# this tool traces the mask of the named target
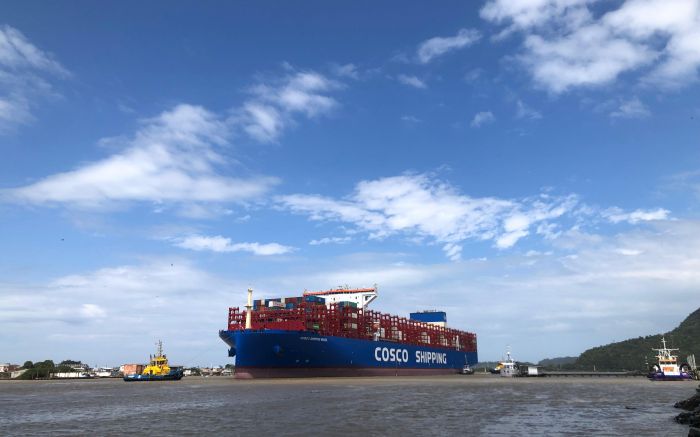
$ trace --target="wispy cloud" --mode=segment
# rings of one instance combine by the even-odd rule
[[[0,29],[0,133],[6,132],[21,124],[27,124],[33,120],[32,109],[37,99],[49,97],[56,94],[51,82],[57,79],[64,79],[70,76],[69,72],[52,56],[33,45],[20,31],[4,24]]]
[[[183,238],[177,238],[173,240],[176,246],[182,248],[197,251],[207,251],[223,253],[228,252],[249,252],[255,255],[264,256],[287,254],[295,250],[293,247],[283,245],[276,243],[241,242],[235,243],[229,238],[220,236],[191,235]]]
[[[490,111],[482,111],[475,114],[470,124],[473,127],[480,127],[486,124],[494,123],[495,119],[494,114]]]
[[[614,223],[626,222],[632,224],[647,221],[652,221],[665,220],[669,219],[670,211],[660,208],[653,210],[644,210],[638,209],[631,212],[626,212],[618,208],[610,208],[603,212],[603,217]]]
[[[230,128],[214,114],[201,107],[182,104],[151,119],[143,120],[144,126],[130,139],[118,139],[126,144],[124,151],[98,161],[84,165],[74,170],[49,176],[39,181],[23,187],[0,191],[0,196],[10,200],[38,204],[64,204],[82,207],[105,207],[117,202],[166,202],[185,203],[232,202],[248,200],[261,196],[278,182],[275,178],[259,176],[247,178],[233,178],[220,174],[217,169],[226,164],[226,160],[219,152],[219,148],[226,145]]]
[[[376,239],[398,234],[430,238],[443,245],[443,250],[450,259],[457,260],[461,255],[461,244],[466,240],[492,240],[497,248],[508,248],[529,234],[532,226],[558,217],[571,211],[577,203],[577,198],[573,196],[558,198],[545,196],[517,201],[492,198],[475,198],[461,194],[453,187],[424,175],[406,175],[359,182],[353,194],[348,199],[338,200],[321,196],[299,194],[279,197],[280,204],[294,212],[308,215],[312,220],[339,221],[352,224]]]
[[[633,98],[633,99],[622,102],[616,110],[611,112],[610,115],[613,118],[626,118],[630,119],[635,118],[645,118],[650,116],[651,114],[650,110],[637,98]]]
[[[516,118],[523,119],[528,119],[532,120],[541,119],[542,117],[541,113],[525,104],[522,100],[517,100],[516,104],[517,106],[516,114]]]
[[[332,70],[335,75],[352,79],[357,80],[360,78],[360,73],[358,67],[352,63],[351,63],[341,65],[335,64],[332,66]]]
[[[455,36],[447,37],[434,37],[425,41],[418,46],[417,55],[419,62],[425,64],[440,56],[446,54],[451,51],[458,50],[473,44],[481,38],[481,34],[477,30],[471,29],[460,29]]]
[[[401,120],[408,123],[422,123],[422,120],[414,116],[410,115],[403,115],[402,117],[401,115]]]
[[[423,89],[427,88],[427,84],[422,80],[415,76],[401,74],[397,76],[397,80],[402,84],[416,88]]]
[[[244,103],[232,119],[232,123],[241,125],[243,130],[251,137],[256,140],[264,143],[276,141],[284,130],[294,125],[296,115],[312,118],[327,114],[339,105],[338,101],[328,95],[332,91],[339,88],[340,84],[319,73],[311,71],[301,71],[289,74],[282,79],[256,85],[251,90],[253,97]],[[346,69],[344,73],[349,74],[351,70]]]
[[[520,58],[530,70],[535,82],[553,93],[560,93],[576,87],[597,86],[613,82],[623,73],[634,71],[644,72],[641,81],[669,87],[681,87],[696,79],[700,60],[700,7],[696,0],[627,0],[597,17],[589,6],[598,0],[546,0],[514,3],[506,0],[491,0],[481,9],[481,16],[490,22],[506,25],[502,37],[520,31],[524,36],[524,52]]]
[[[325,238],[311,240],[309,243],[311,245],[316,245],[337,244],[344,244],[349,242],[353,239],[350,237],[323,237]]]

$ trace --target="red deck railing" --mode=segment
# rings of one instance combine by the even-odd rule
[[[261,308],[251,312],[251,329],[256,330],[274,329],[278,330],[309,331],[322,335],[373,340],[377,336],[380,340],[416,345],[422,345],[471,352],[475,352],[477,347],[475,334],[381,313],[376,311],[336,305],[326,306],[305,303],[294,309]],[[229,308],[228,330],[245,330],[246,312],[236,308]]]

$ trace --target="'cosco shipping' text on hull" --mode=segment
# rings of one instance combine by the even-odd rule
[[[458,373],[467,365],[474,365],[478,361],[477,352],[466,352],[426,346],[419,346],[388,341],[378,341],[318,335],[314,332],[275,330],[256,331],[252,330],[223,330],[219,335],[229,346],[229,356],[236,357],[236,378],[245,378],[344,376],[417,375],[450,374]]]

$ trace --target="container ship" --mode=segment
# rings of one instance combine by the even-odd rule
[[[425,311],[413,313],[407,318],[380,313],[366,307],[377,298],[377,288],[337,289],[318,292],[304,292],[302,296],[252,301],[252,290],[248,289],[248,303],[244,309],[229,308],[227,329],[219,332],[220,337],[229,347],[228,355],[235,358],[235,377],[240,379],[286,377],[411,375],[453,374],[461,372],[464,367],[478,363],[476,334],[448,328],[446,324],[446,313],[438,311]]]

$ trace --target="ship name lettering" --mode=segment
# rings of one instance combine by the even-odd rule
[[[426,363],[447,364],[447,353],[440,353],[425,351],[416,351],[416,363]]]
[[[376,361],[392,362],[407,362],[409,355],[407,349],[401,349],[382,347],[376,347],[374,352],[374,356]]]

